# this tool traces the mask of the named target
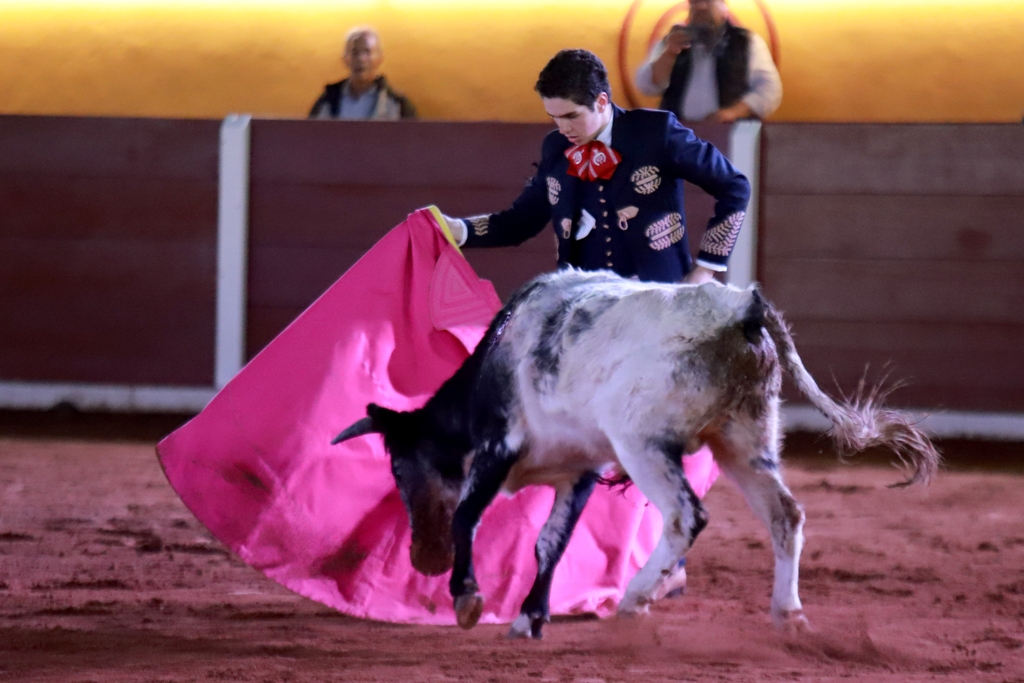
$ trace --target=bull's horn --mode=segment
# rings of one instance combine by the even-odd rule
[[[343,441],[377,431],[374,427],[372,418],[368,417],[364,417],[353,424],[342,432],[331,441],[333,446]]]

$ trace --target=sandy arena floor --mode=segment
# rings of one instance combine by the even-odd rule
[[[789,462],[786,479],[808,512],[801,592],[814,631],[796,638],[776,634],[767,614],[773,564],[767,537],[728,482],[717,483],[707,499],[712,521],[691,552],[689,594],[657,604],[647,619],[560,620],[548,627],[543,642],[506,641],[504,627],[452,628],[405,626],[358,621],[287,592],[229,555],[189,514],[165,481],[153,451],[154,441],[53,440],[13,435],[0,437],[0,681],[118,682],[241,681],[483,681],[635,682],[678,681],[940,681],[1024,682],[1024,475],[1004,470],[947,471],[929,488],[887,490],[900,473],[885,467],[840,465],[807,444]]]

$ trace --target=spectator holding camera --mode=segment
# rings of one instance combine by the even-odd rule
[[[367,28],[357,28],[350,31],[346,37],[342,60],[351,73],[349,77],[336,83],[328,84],[320,97],[314,104],[308,118],[335,119],[394,120],[416,118],[415,108],[408,99],[391,88],[384,76],[379,73],[383,58],[379,38],[374,30]]]
[[[761,37],[732,23],[724,0],[690,0],[687,24],[673,26],[666,37],[657,44],[637,73],[637,87],[646,95],[661,96],[660,108],[674,113],[682,120],[691,122],[708,121],[729,123],[742,119],[763,119],[775,111],[781,102],[782,92],[781,80],[767,45]]]

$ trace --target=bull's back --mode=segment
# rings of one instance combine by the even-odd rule
[[[607,275],[597,278],[571,273],[564,277],[551,275],[523,301],[510,320],[502,342],[504,358],[511,359],[514,369],[518,408],[524,431],[546,448],[577,449],[600,452],[603,459],[609,450],[606,435],[612,423],[623,429],[646,423],[670,421],[681,403],[710,406],[716,398],[698,390],[708,382],[681,381],[680,374],[689,364],[701,371],[699,352],[727,329],[738,329],[752,298],[752,292],[715,284],[697,286],[642,283]]]
[[[744,290],[712,283],[697,286],[637,282],[603,272],[560,271],[535,281],[510,318],[500,342],[502,356],[511,360],[524,391],[547,395],[584,393],[610,380],[614,374],[626,368],[637,376],[647,376],[659,369],[659,365],[720,334],[723,329],[740,324],[754,300],[752,288]]]

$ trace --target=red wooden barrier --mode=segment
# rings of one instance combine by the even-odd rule
[[[785,310],[810,371],[823,379],[834,375],[844,389],[853,389],[867,362],[878,372],[890,362],[895,375],[911,382],[892,397],[900,405],[938,409],[1024,412],[1024,363],[1021,359],[1024,315],[1024,127],[992,125],[890,125],[773,124],[765,127],[759,271],[769,296]]]
[[[0,116],[0,378],[6,380],[129,384],[212,385],[216,250],[218,121]]]
[[[1024,364],[1019,359],[1024,320],[1024,128],[1017,126],[770,124],[764,130],[759,273],[769,295],[787,314],[812,373],[851,389],[868,361],[877,371],[891,361],[896,375],[912,381],[894,397],[899,406],[1024,413]],[[215,308],[218,121],[0,116],[0,381],[210,386],[212,382]],[[434,203],[455,216],[507,207],[531,174],[547,124],[322,122],[258,120],[252,126],[248,353],[257,352],[383,234],[415,208]],[[547,231],[518,249],[467,251],[467,258],[504,296],[531,276],[554,266],[553,238]],[[691,241],[698,240],[711,201],[691,188],[687,201]],[[697,131],[724,148],[728,129],[711,127]]]

